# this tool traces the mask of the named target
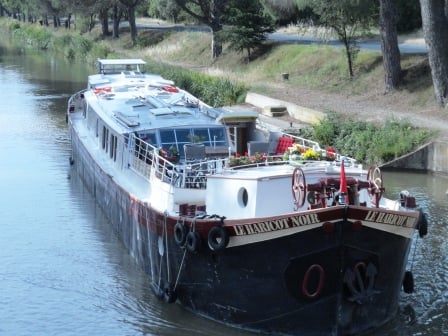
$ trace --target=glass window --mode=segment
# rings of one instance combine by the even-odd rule
[[[139,138],[148,143],[156,147],[157,147],[157,144],[156,133],[141,133],[137,135],[138,137]]]
[[[215,127],[217,128],[211,128],[209,129],[210,133],[211,146],[227,146],[226,136],[225,131],[225,129],[220,127]]]
[[[203,128],[201,129],[194,129],[194,136],[193,134],[194,141],[191,142],[203,143],[207,146],[210,146],[210,144],[209,129],[207,128]]]
[[[175,132],[173,129],[168,129],[170,130],[160,130],[160,136],[162,145],[168,143],[176,143]]]
[[[111,134],[110,139],[110,153],[109,153],[111,158],[115,161],[116,161],[117,151],[117,136]]]
[[[191,139],[191,131],[188,127],[188,129],[176,129],[176,134],[177,142],[180,144],[190,143],[191,142],[190,137]]]
[[[214,147],[217,146],[228,146],[225,127],[212,127],[210,128],[195,128],[193,129],[189,128],[163,129],[159,131],[161,141],[158,145],[167,150],[171,147],[176,148],[182,158],[184,154],[183,148],[184,144],[193,143],[202,143],[208,146]],[[145,134],[145,137],[151,136],[151,140],[154,145],[157,145],[155,134]],[[143,139],[143,135],[139,136]]]
[[[108,151],[109,137],[109,130],[104,126],[103,125],[102,140],[102,147],[106,152]]]

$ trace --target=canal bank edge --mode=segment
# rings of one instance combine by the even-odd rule
[[[448,174],[448,140],[436,140],[420,147],[414,151],[382,165],[382,168],[389,169],[408,169],[413,170],[428,171],[433,173]]]
[[[262,113],[272,117],[272,109],[280,110],[283,108],[285,108],[289,117],[291,118],[307,124],[316,124],[325,117],[325,114],[319,111],[304,107],[300,106],[296,104],[269,97],[259,94],[251,92],[248,92],[246,96],[246,103],[262,109]]]
[[[297,105],[296,104],[272,98],[256,93],[248,92],[246,98],[245,102],[257,108],[260,112],[270,119],[268,122],[277,123],[283,123],[284,128],[287,128],[292,121],[307,124],[316,124],[325,117],[324,113],[319,111]],[[448,174],[448,139],[442,139],[431,142],[420,147],[414,151],[384,164],[380,166],[385,169],[406,169],[432,172],[437,173]],[[290,121],[280,119],[275,116],[275,111],[284,111],[285,111]]]

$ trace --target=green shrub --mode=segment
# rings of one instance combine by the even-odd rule
[[[147,69],[150,72],[156,73],[161,75],[165,78],[174,81],[176,85],[189,92],[211,106],[215,107],[234,104],[243,101],[246,93],[247,93],[247,88],[242,84],[234,83],[227,79],[222,78],[212,77],[203,73],[199,73],[195,71],[187,70],[177,67],[152,62],[147,60],[148,64]]]
[[[429,140],[434,133],[428,130],[412,126],[409,122],[392,118],[388,120],[382,126],[360,121],[354,121],[349,117],[345,117],[329,111],[326,118],[319,124],[314,126],[306,131],[312,138],[323,146],[334,146],[341,152],[367,164],[380,164],[390,161],[411,151],[416,147]]]
[[[40,49],[47,49],[52,41],[52,35],[45,27],[34,25],[26,24],[22,26],[15,26],[16,28],[12,30],[12,34],[13,38],[16,42],[22,43]]]

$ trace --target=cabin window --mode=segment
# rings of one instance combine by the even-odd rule
[[[161,130],[160,133],[161,142],[162,146],[165,144],[171,144],[176,142],[176,138],[174,129],[171,129],[167,130]]]
[[[176,129],[176,134],[177,142],[180,144],[190,143],[194,141],[191,140],[191,133],[190,129]]]
[[[180,156],[184,157],[183,146],[185,144],[194,142],[192,136],[191,129],[187,128],[182,129],[178,129],[162,130],[160,132],[161,143],[161,147],[167,150],[170,148],[176,148],[176,149]]]
[[[140,133],[142,134],[137,134],[137,137],[151,145],[156,146],[157,142],[156,134],[154,133]]]
[[[104,126],[103,125],[102,140],[102,149],[106,151],[107,153],[108,148],[109,134],[109,130]]]
[[[181,128],[160,130],[160,147],[167,149],[173,146],[177,149],[181,157],[183,156],[183,145],[190,143],[201,143],[211,147],[222,146],[227,146],[227,140],[225,128],[221,127],[214,127],[210,128]]]
[[[110,141],[110,151],[109,153],[111,158],[115,161],[116,161],[117,149],[117,136],[111,134]]]
[[[190,137],[192,140],[191,142],[203,143],[208,146],[210,146],[209,128],[204,128],[202,129],[193,129],[191,134]]]
[[[246,188],[242,187],[238,192],[238,204],[243,208],[247,206],[248,202],[248,193]]]

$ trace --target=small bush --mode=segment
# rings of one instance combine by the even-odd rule
[[[152,62],[147,60],[148,64],[147,68],[149,72],[157,73],[170,80],[174,81],[176,85],[189,92],[209,105],[216,107],[221,106],[234,104],[243,101],[244,98],[247,92],[247,88],[242,84],[234,83],[227,79],[209,76],[205,74],[172,66]]]
[[[348,117],[344,117],[333,112],[328,112],[327,117],[320,124],[313,126],[311,131],[307,131],[315,141],[319,142],[323,146],[333,145],[341,152],[351,156],[361,162],[369,164],[375,163],[380,164],[390,161],[411,151],[417,146],[429,140],[434,133],[428,130],[415,127],[408,122],[391,118],[382,125],[377,125],[361,121],[354,121]]]

